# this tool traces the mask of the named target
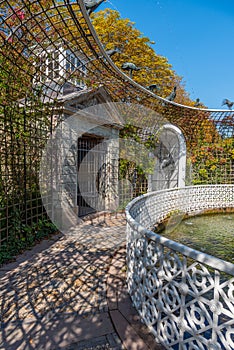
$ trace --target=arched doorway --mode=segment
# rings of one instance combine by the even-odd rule
[[[166,124],[159,130],[158,137],[158,145],[154,151],[153,155],[156,159],[156,161],[153,174],[149,176],[149,182],[148,191],[153,191],[165,189],[170,188],[183,187],[185,186],[186,164],[186,146],[185,139],[180,129],[174,125],[170,124]]]

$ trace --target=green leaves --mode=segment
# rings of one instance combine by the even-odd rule
[[[193,170],[193,183],[195,184],[230,183],[232,180],[231,173],[232,175],[233,159],[233,151],[234,139],[232,138],[224,139],[220,139],[213,143],[204,143],[198,147],[192,150],[193,154],[191,158]]]
[[[15,211],[15,221],[10,234],[9,240],[0,246],[0,265],[10,261],[14,260],[16,256],[23,252],[24,250],[28,249],[41,240],[49,237],[49,236],[57,231],[57,229],[54,224],[49,221],[45,220],[41,220],[36,224],[31,225],[33,226],[26,225],[22,225],[21,219],[19,217],[19,212]]]

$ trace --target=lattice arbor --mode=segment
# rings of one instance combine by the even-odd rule
[[[40,219],[45,213],[41,204],[38,183],[38,175],[41,153],[50,134],[58,123],[85,106],[79,103],[65,105],[66,97],[84,91],[91,93],[102,87],[113,102],[126,101],[126,105],[133,104],[150,109],[154,113],[142,114],[139,110],[133,115],[124,115],[123,124],[119,132],[120,138],[133,139],[142,145],[146,145],[151,153],[153,147],[157,148],[156,130],[165,122],[174,124],[181,129],[187,144],[187,158],[191,176],[186,179],[187,183],[203,184],[208,183],[233,183],[233,111],[213,111],[182,106],[164,99],[136,83],[116,67],[104,50],[93,28],[86,10],[83,1],[30,1],[22,0],[16,1],[1,1],[1,50],[0,54],[1,70],[1,157],[0,162],[1,170],[1,241],[6,240],[16,224],[14,220],[27,224]],[[144,174],[132,162],[122,162],[119,172],[119,181],[124,178],[133,183],[131,197],[148,191],[149,174]],[[130,198],[122,193],[123,203]],[[125,192],[125,185],[121,184],[122,191]]]
[[[0,244],[12,237],[20,238],[24,227],[51,215],[53,208],[46,213],[41,201],[38,177],[42,153],[51,134],[70,117],[78,116],[84,125],[83,134],[66,134],[67,140],[56,138],[57,144],[66,144],[69,157],[63,159],[64,163],[55,162],[59,152],[49,153],[46,159],[50,174],[47,178],[45,194],[47,209],[54,200],[53,196],[64,198],[71,204],[74,214],[79,215],[76,205],[85,207],[85,201],[78,185],[78,163],[85,158],[85,169],[92,173],[92,183],[86,184],[84,176],[82,180],[90,198],[95,194],[103,196],[101,209],[113,210],[111,200],[119,202],[114,209],[122,209],[129,200],[152,189],[182,186],[190,184],[232,184],[234,175],[234,124],[232,111],[202,109],[183,106],[160,97],[136,83],[114,65],[98,39],[82,0],[72,1],[46,1],[7,0],[0,2],[1,13],[0,90]],[[135,304],[147,324],[151,326],[159,340],[169,348],[173,346],[178,349],[177,337],[180,342],[180,349],[233,349],[233,320],[233,278],[223,282],[223,272],[233,276],[233,265],[225,270],[219,269],[208,259],[206,264],[201,256],[191,255],[157,237],[135,223],[138,213],[142,224],[146,227],[165,218],[161,208],[164,203],[170,206],[164,210],[176,210],[183,204],[188,205],[187,197],[181,192],[164,193],[148,208],[142,199],[134,204],[129,219],[129,287]],[[193,207],[205,208],[210,199],[217,199],[211,205],[233,205],[233,194],[228,186],[217,190],[209,189],[204,193],[199,186],[194,195],[195,200],[187,210],[191,211]],[[82,114],[81,109],[108,102],[103,114],[98,108]],[[104,139],[105,143],[98,154],[97,149]],[[208,301],[212,292],[214,303]],[[154,323],[160,319],[159,329]],[[202,194],[208,199],[201,202]],[[188,163],[185,167],[186,151]],[[154,207],[155,202],[161,211]],[[56,207],[58,217],[60,208]],[[188,346],[181,343],[182,338]]]

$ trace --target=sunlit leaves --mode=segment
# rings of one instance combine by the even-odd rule
[[[112,58],[116,65],[120,68],[124,62],[131,62],[142,69],[133,73],[133,79],[140,84],[146,87],[152,84],[156,84],[160,87],[156,94],[166,98],[176,84],[178,88],[178,95],[177,102],[188,104],[193,104],[183,86],[181,78],[176,74],[171,65],[166,58],[156,53],[153,48],[150,39],[144,36],[129,19],[123,19],[117,11],[107,9],[94,14],[93,15],[93,24],[99,36],[100,40],[103,44],[106,50],[118,47],[121,51],[121,53],[116,53]]]

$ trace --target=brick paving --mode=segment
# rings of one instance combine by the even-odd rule
[[[110,349],[114,350],[157,349],[150,338],[135,325],[140,323],[128,297],[125,282],[125,220],[122,214],[118,216],[104,216],[84,222],[66,236],[58,235],[20,256],[15,263],[4,266],[0,269],[0,320],[1,324],[0,349],[9,350],[23,350],[32,349],[55,350],[59,349],[74,350],[87,350]],[[131,310],[128,315],[124,314],[126,310]]]

